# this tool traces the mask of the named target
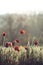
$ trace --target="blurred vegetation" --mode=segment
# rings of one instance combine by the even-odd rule
[[[8,48],[1,46],[0,47],[0,65],[15,65],[13,64],[18,65],[43,65],[43,46],[37,46],[33,45],[35,46],[29,46],[28,45],[27,50],[22,46],[19,46],[20,51],[16,50],[12,47],[8,47]]]
[[[22,15],[18,14],[20,15],[16,14],[7,14],[5,15],[0,15],[0,42],[1,44],[2,36],[1,35],[3,31],[7,32],[6,39],[8,41],[12,41],[16,39],[18,39],[22,41],[20,42],[24,45],[25,44],[27,44],[28,40],[32,41],[30,40],[34,38],[32,37],[36,37],[40,42],[41,43],[43,43],[43,14],[36,14],[30,15],[26,15],[20,14]],[[27,32],[26,33],[25,35],[21,35],[19,31],[22,29],[23,29]]]

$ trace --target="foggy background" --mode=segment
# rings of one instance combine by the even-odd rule
[[[6,37],[6,41],[12,41],[16,39],[21,40],[22,45],[23,44],[26,44],[28,41],[29,40],[33,38],[34,37],[36,37],[42,44],[43,42],[43,14],[42,14],[38,13],[40,14],[36,14],[30,15],[32,14],[28,15],[24,14],[26,15],[23,14],[10,14],[0,15],[0,42],[1,44],[2,35],[1,37],[2,33],[2,32],[6,32],[7,33]],[[21,29],[23,29],[27,32],[26,33],[25,35],[21,35],[20,32]]]

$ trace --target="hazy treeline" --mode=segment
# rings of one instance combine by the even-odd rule
[[[20,15],[16,14],[8,14],[4,15],[0,15],[0,43],[2,38],[1,35],[3,31],[7,32],[6,39],[6,40],[11,41],[16,40],[14,39],[18,39],[22,41],[21,43],[25,44],[24,43],[26,44],[28,40],[29,39],[33,37],[34,36],[41,40],[43,43],[43,14],[39,14],[27,15],[22,15],[18,14]],[[27,32],[26,33],[25,35],[21,35],[19,31],[22,29],[23,29]]]

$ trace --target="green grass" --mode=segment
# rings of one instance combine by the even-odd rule
[[[13,64],[17,65],[26,65],[27,64],[28,65],[30,62],[31,65],[34,64],[32,65],[36,64],[37,65],[36,63],[40,63],[39,64],[40,65],[41,62],[42,65],[43,65],[43,46],[28,46],[28,50],[24,50],[26,49],[23,47],[21,48],[19,52],[14,50],[14,48],[12,47],[8,47],[8,48],[1,46],[0,47],[0,60],[1,62],[7,64],[5,63],[10,64],[11,64],[15,65]],[[18,64],[16,64],[16,63],[17,63]]]

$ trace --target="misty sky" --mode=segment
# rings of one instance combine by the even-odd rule
[[[43,13],[43,0],[0,0],[0,14],[13,13],[21,13],[19,14],[24,13],[24,14],[27,13],[28,14],[33,12],[37,12],[37,13],[42,11]]]

